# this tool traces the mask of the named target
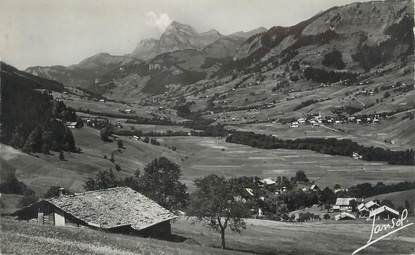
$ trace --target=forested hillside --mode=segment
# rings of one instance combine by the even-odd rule
[[[64,103],[53,100],[53,98],[50,94],[51,90],[58,91],[63,91],[63,86],[56,82],[34,76],[16,69],[2,62],[1,69],[1,142],[23,150],[26,152],[40,152],[47,153],[51,150],[59,151],[63,150],[68,151],[76,151],[75,142],[71,132],[64,124],[68,121],[76,121],[77,117],[75,113],[71,108],[67,108]]]

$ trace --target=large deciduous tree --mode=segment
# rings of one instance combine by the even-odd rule
[[[249,211],[242,200],[240,199],[240,195],[237,191],[237,187],[230,181],[216,175],[210,175],[203,178],[195,180],[195,185],[197,189],[191,196],[191,202],[188,210],[189,215],[196,216],[198,220],[205,223],[210,227],[221,234],[221,245],[224,250],[226,246],[225,237],[225,232],[228,227],[235,232],[240,232],[247,227],[243,218],[249,216]]]
[[[84,188],[89,191],[96,190],[111,188],[118,186],[119,186],[120,182],[119,181],[114,174],[111,168],[110,170],[100,171],[98,173],[94,178],[90,177],[88,179],[84,184]]]
[[[180,182],[179,180],[181,176],[181,171],[179,166],[165,157],[157,158],[145,166],[143,175],[138,178],[139,183],[138,187],[140,192],[152,199],[164,207],[173,210],[180,210],[187,206],[188,198],[188,194],[186,191],[186,185]]]

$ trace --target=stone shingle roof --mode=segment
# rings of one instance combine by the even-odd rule
[[[102,190],[92,191],[81,193],[77,193],[73,195],[66,195],[45,200],[58,208],[92,226],[107,229],[116,227],[129,225],[136,230],[141,230],[161,222],[163,222],[177,217],[175,215],[152,200],[141,194],[127,187],[119,187]]]

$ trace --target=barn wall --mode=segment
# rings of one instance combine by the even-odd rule
[[[159,223],[148,228],[143,230],[139,231],[141,234],[147,237],[149,237],[163,239],[169,238],[171,235],[171,226],[170,221],[165,221],[160,223]]]
[[[58,212],[54,212],[54,225],[57,226],[65,226],[65,217],[61,214]]]
[[[67,213],[66,213],[53,205],[45,201],[40,202],[35,204],[29,207],[24,208],[13,214],[18,217],[19,220],[28,220],[37,222],[39,224],[43,224],[60,226],[71,225],[77,226],[82,225],[86,225],[81,221],[79,220]]]
[[[141,230],[137,230],[133,229],[130,225],[126,226],[121,226],[116,228],[108,229],[107,232],[126,234],[139,236],[144,237],[149,237],[159,239],[169,239],[171,236],[171,225],[169,220],[154,225],[145,229]]]

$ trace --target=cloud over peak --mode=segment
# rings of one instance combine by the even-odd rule
[[[155,12],[151,11],[150,11],[146,13],[146,25],[157,28],[160,32],[162,32],[169,26],[172,21],[172,20],[167,13],[161,13],[159,14]]]

